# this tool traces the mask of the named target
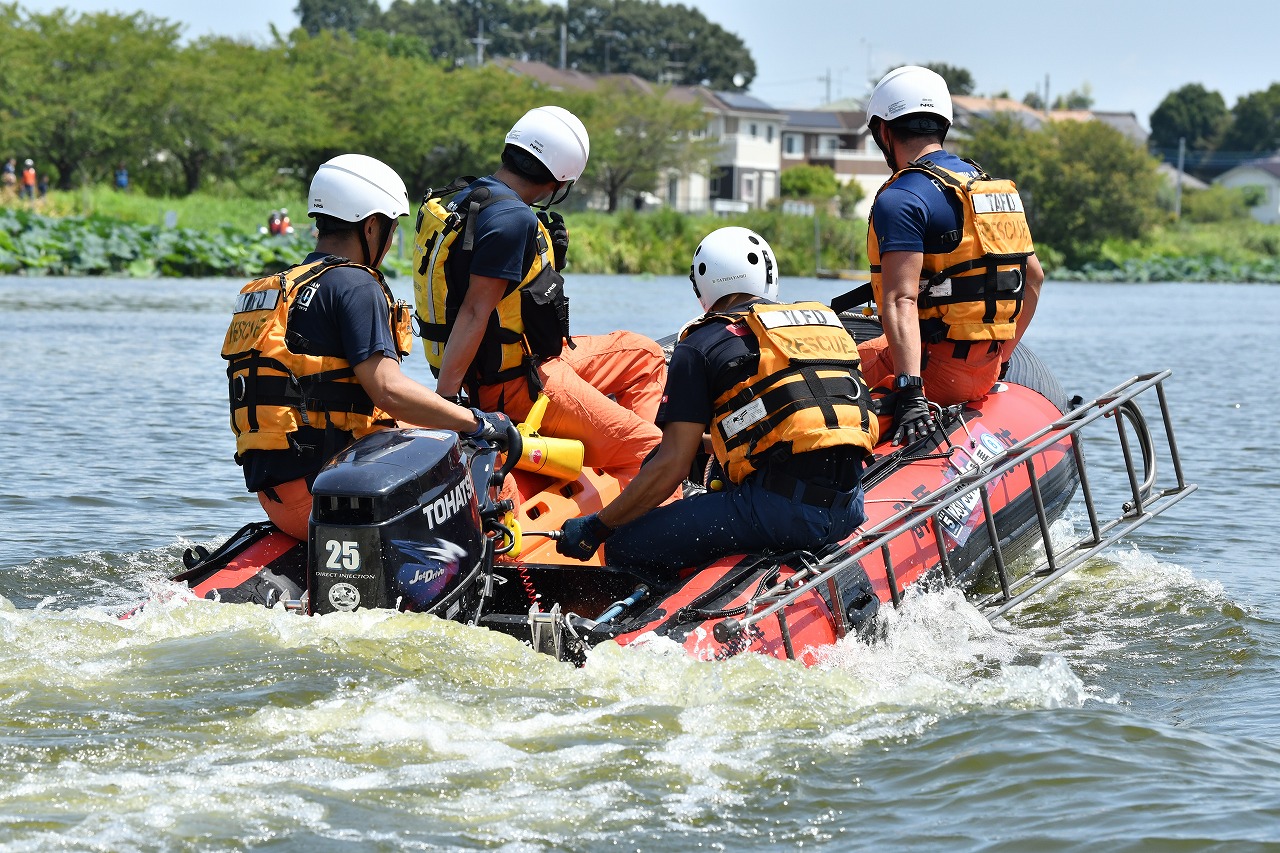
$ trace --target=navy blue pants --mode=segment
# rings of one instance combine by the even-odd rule
[[[795,550],[815,551],[846,538],[866,519],[862,486],[840,497],[831,508],[811,506],[768,490],[749,480],[734,489],[692,496],[657,508],[616,530],[605,544],[605,558],[610,565],[648,571],[660,578],[674,579],[676,573],[687,567],[703,564],[727,555],[769,549],[777,552]]]

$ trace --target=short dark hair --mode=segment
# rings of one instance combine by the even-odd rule
[[[331,215],[318,213],[313,214],[318,235],[324,235],[359,230],[367,219],[375,217],[383,224],[384,230],[391,221],[391,218],[379,212],[375,212],[363,220],[352,222],[340,219]]]
[[[347,231],[356,230],[360,224],[340,219],[331,215],[315,212],[314,217],[317,233],[322,236]]]
[[[511,144],[506,144],[501,156],[503,165],[521,177],[535,184],[557,183],[555,178],[547,167],[535,156],[531,152]]]
[[[925,113],[916,113],[887,122],[889,129],[896,135],[900,137],[926,137],[939,144],[943,143],[950,125],[942,116]]]

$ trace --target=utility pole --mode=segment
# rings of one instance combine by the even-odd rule
[[[616,39],[623,37],[624,33],[612,29],[610,30],[602,30],[598,31],[598,35],[605,40],[604,72],[606,75],[610,73],[610,51],[612,42]]]
[[[482,67],[484,63],[484,48],[493,41],[484,37],[484,21],[482,18],[479,23],[479,33],[477,37],[470,40],[476,47],[476,67]]]
[[[831,101],[831,88],[832,76],[830,68],[828,67],[825,74],[817,78],[819,82],[825,82],[825,99],[824,104],[829,104]]]
[[[1180,137],[1178,151],[1177,171],[1175,187],[1175,221],[1180,221],[1182,190],[1185,154],[1185,137]]]
[[[567,66],[567,23],[560,24],[560,55],[559,68],[564,71]]]

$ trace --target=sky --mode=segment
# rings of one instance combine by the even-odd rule
[[[1166,0],[1160,4],[1117,0],[1075,0],[1071,2],[968,0],[948,5],[858,0],[681,0],[742,39],[758,65],[750,93],[778,108],[807,109],[831,100],[866,96],[874,79],[898,64],[942,62],[970,70],[980,95],[1006,92],[1017,100],[1048,85],[1050,97],[1089,86],[1097,110],[1131,112],[1148,128],[1150,115],[1168,93],[1192,82],[1222,94],[1229,109],[1240,97],[1280,81],[1276,33],[1280,31],[1280,5],[1275,2]],[[39,13],[62,7],[78,11],[142,11],[184,24],[186,38],[215,34],[267,41],[272,23],[284,33],[297,25],[296,0],[220,0],[214,3],[165,0],[19,0],[22,7]]]

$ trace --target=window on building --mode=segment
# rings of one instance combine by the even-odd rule
[[[786,154],[791,155],[799,155],[803,153],[803,138],[800,134],[790,133],[785,133],[783,136],[783,149]]]
[[[748,134],[753,138],[758,137],[758,127],[756,123],[753,122],[748,124]]]
[[[756,175],[753,173],[743,175],[742,186],[742,199],[753,202],[756,198]]]
[[[770,143],[774,142],[774,126],[770,124],[766,126],[766,141]]]

